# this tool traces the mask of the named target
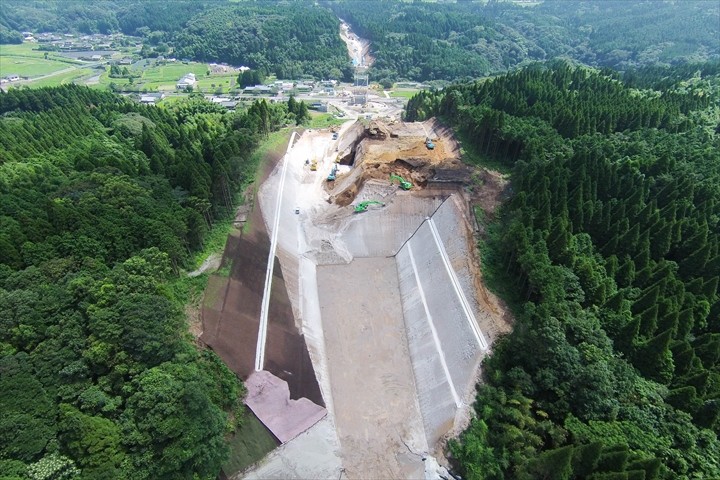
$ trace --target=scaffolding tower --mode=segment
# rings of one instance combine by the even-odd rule
[[[357,105],[366,105],[368,97],[369,77],[368,73],[361,73],[360,71],[356,71],[354,78],[353,95],[353,103]]]

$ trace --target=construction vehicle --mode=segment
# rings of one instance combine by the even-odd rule
[[[334,164],[330,173],[327,178],[328,181],[333,181],[336,179],[337,169],[337,164]]]
[[[367,211],[369,206],[375,204],[383,206],[385,206],[385,204],[381,202],[377,201],[364,201],[355,206],[354,211],[354,213],[361,213]]]
[[[410,190],[413,186],[413,184],[402,177],[398,175],[394,174],[390,174],[390,179],[391,185],[395,179],[396,180],[397,180],[400,186],[403,190]]]
[[[435,148],[435,145],[429,137],[426,137],[426,139],[425,144],[427,149],[432,150]]]
[[[314,158],[311,162],[310,166],[310,170],[312,171],[316,171],[317,169],[317,160],[315,159]]]

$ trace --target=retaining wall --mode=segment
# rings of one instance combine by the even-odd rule
[[[469,260],[472,254],[468,249],[467,229],[463,226],[459,207],[451,197],[442,204],[431,218],[436,228],[437,240],[427,219],[395,256],[407,335],[423,423],[429,445],[433,445],[452,428],[457,410],[466,394],[473,386],[482,350],[468,318],[467,305],[477,317],[477,304],[472,286],[473,278]],[[464,307],[440,250],[445,249],[448,262],[467,301]]]

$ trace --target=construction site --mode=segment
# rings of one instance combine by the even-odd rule
[[[212,277],[203,306],[202,341],[214,349],[245,382],[248,392],[246,403],[281,445],[256,466],[231,478],[440,478],[447,475],[442,447],[467,424],[482,361],[497,336],[511,329],[505,307],[483,285],[475,235],[477,231],[471,205],[479,205],[490,216],[503,193],[504,182],[499,175],[466,167],[460,160],[460,148],[450,132],[434,121],[419,123],[354,121],[337,129],[293,134],[285,152],[260,187],[249,219],[253,227],[229,239],[222,263],[231,266],[230,278]]]

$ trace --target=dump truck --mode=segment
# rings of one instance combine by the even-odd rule
[[[361,213],[367,211],[369,206],[375,204],[382,206],[385,206],[385,204],[381,202],[372,200],[374,201],[366,201],[362,202],[355,206],[354,211],[354,213]]]
[[[400,186],[403,190],[410,190],[413,186],[413,184],[402,177],[398,175],[394,174],[390,174],[390,179],[391,185],[395,179],[396,180],[397,180]]]

